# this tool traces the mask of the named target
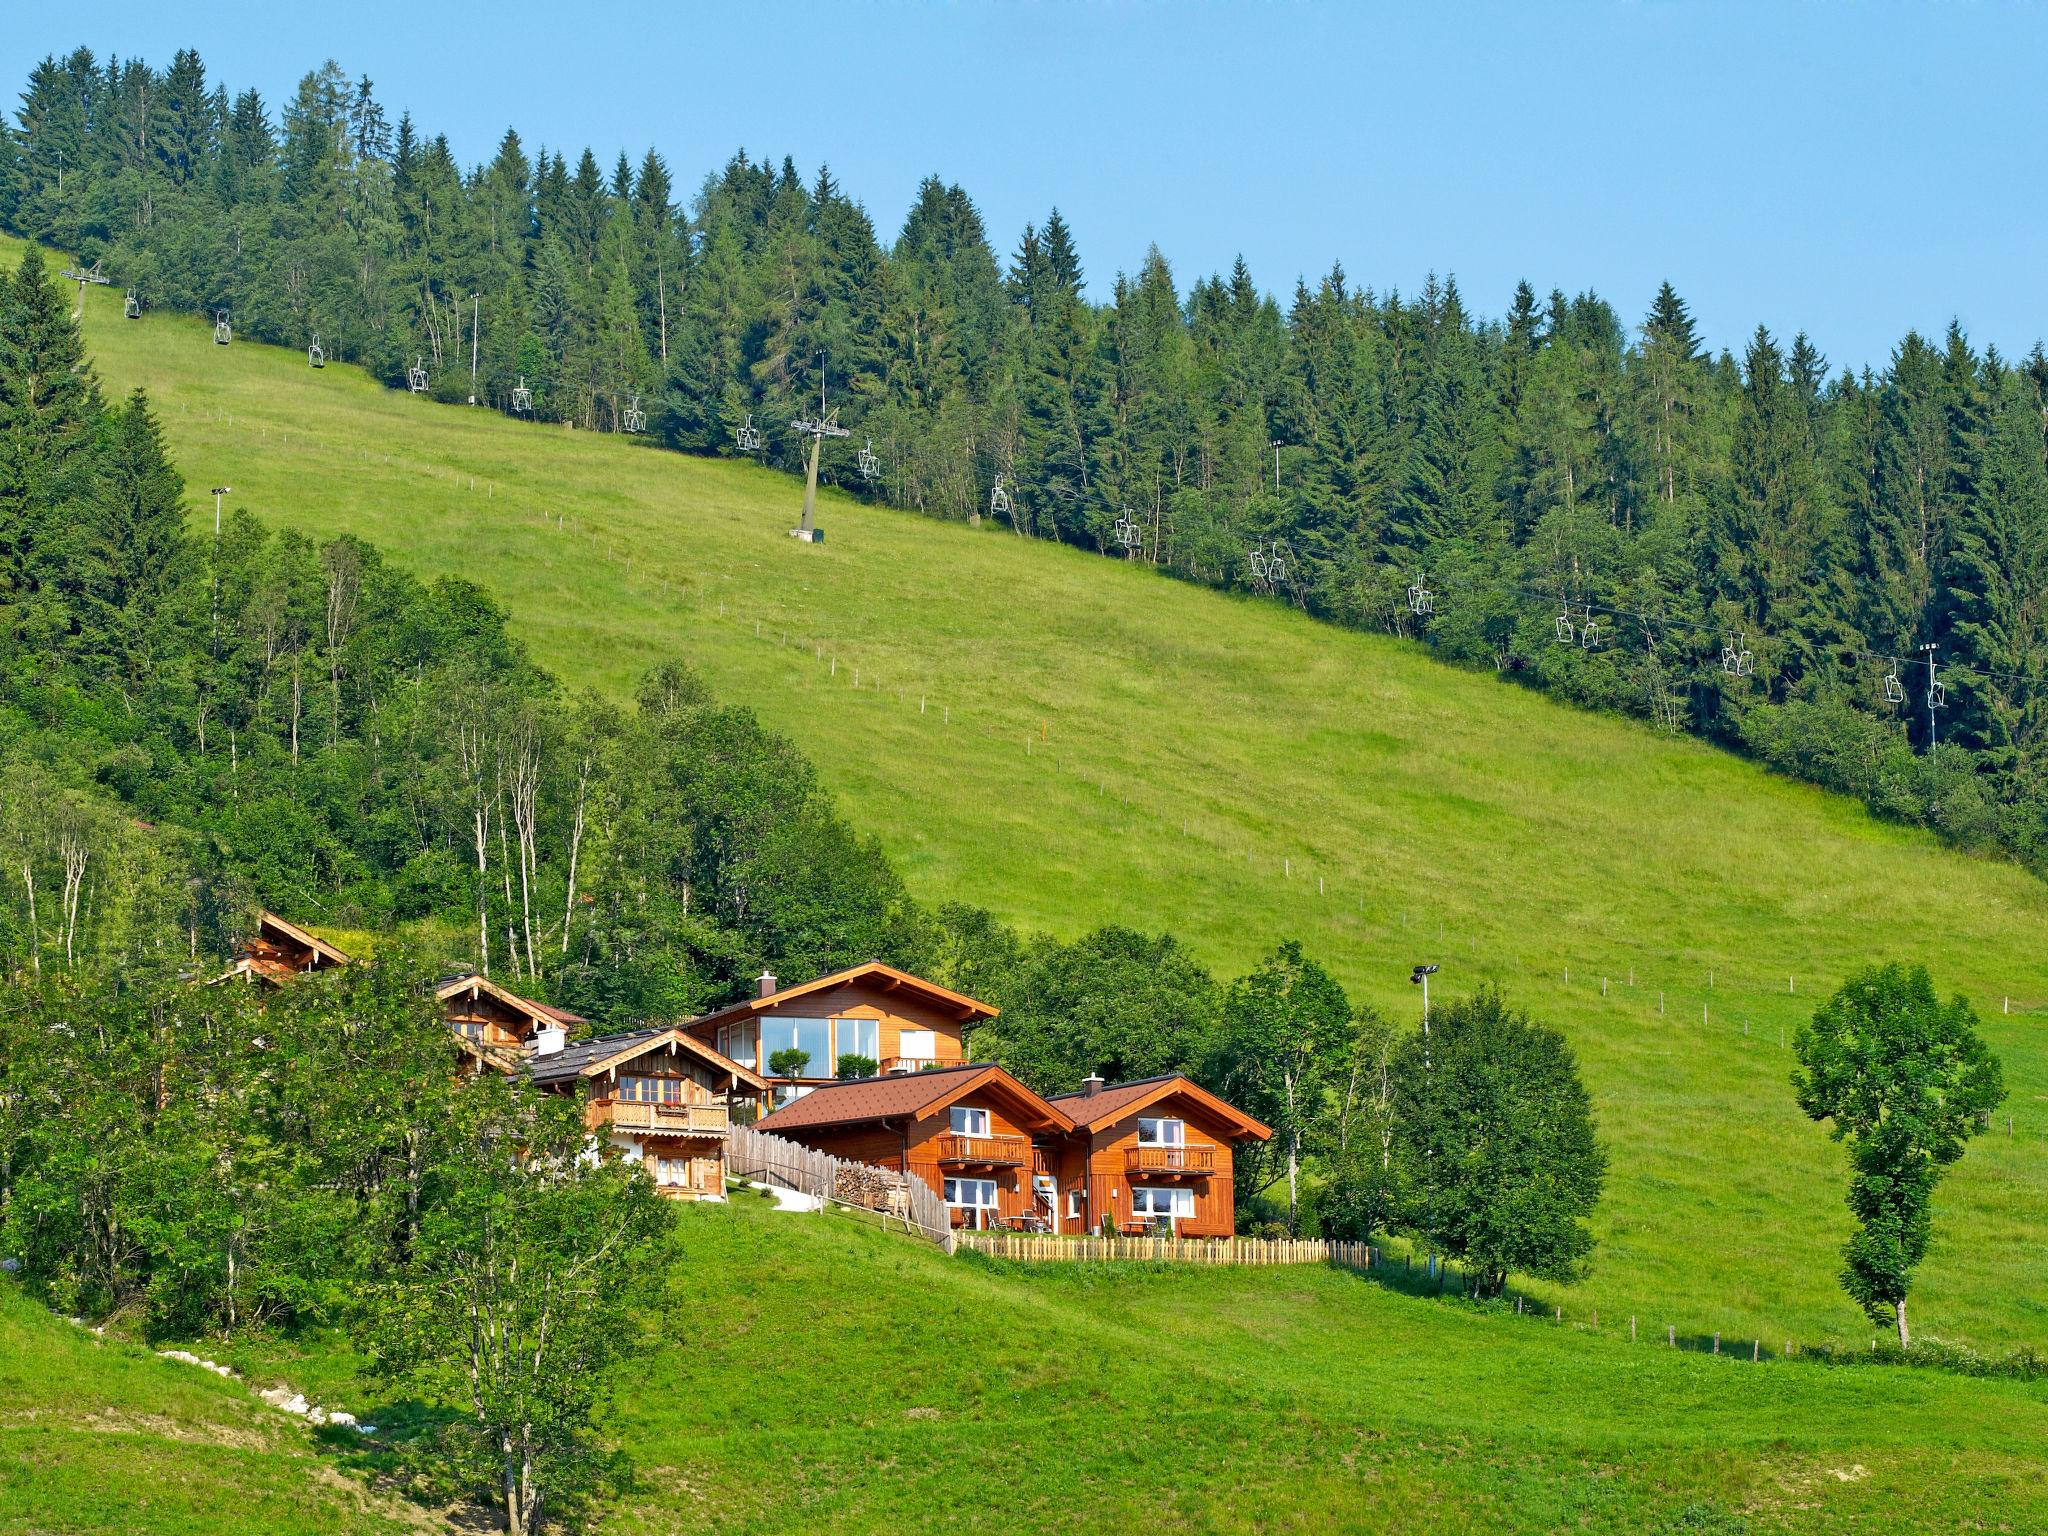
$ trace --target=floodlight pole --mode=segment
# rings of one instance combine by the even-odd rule
[[[476,388],[477,384],[480,310],[480,292],[473,294],[472,349],[472,387],[468,402],[472,407],[477,404]]]
[[[1276,438],[1270,441],[1274,452],[1274,477],[1276,498],[1281,494],[1280,471],[1280,451],[1286,444],[1281,440]]]
[[[1438,963],[1423,963],[1414,966],[1410,981],[1422,988],[1422,1030],[1424,1039],[1425,1073],[1433,1076],[1430,1041],[1429,977],[1440,969]],[[1429,1175],[1426,1221],[1428,1243],[1432,1264],[1435,1258],[1434,1249],[1434,1146],[1427,1151]]]
[[[215,534],[217,541],[220,537],[222,532],[222,498],[231,491],[232,487],[223,485],[214,487],[211,492],[215,500],[216,518]]]

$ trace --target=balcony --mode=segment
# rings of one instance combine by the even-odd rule
[[[939,1058],[930,1056],[892,1056],[881,1060],[880,1070],[883,1074],[919,1072],[947,1065],[955,1065]]]
[[[1024,1166],[1031,1158],[1031,1146],[1027,1139],[1021,1136],[1001,1135],[974,1136],[950,1133],[937,1137],[937,1158],[943,1163],[989,1166]]]
[[[732,1127],[728,1106],[722,1102],[696,1103],[669,1103],[608,1100],[592,1107],[602,1109],[602,1119],[614,1129],[660,1135],[723,1136]]]
[[[1208,1175],[1216,1171],[1216,1148],[1212,1145],[1148,1145],[1128,1147],[1125,1161],[1128,1175],[1159,1175],[1163,1174]]]

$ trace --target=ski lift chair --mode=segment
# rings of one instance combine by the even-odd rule
[[[428,373],[424,367],[423,356],[416,356],[415,364],[407,371],[408,390],[416,395],[427,392],[429,382]]]
[[[308,349],[308,360],[310,368],[319,369],[324,368],[326,360],[324,353],[316,333]]]
[[[214,329],[214,340],[217,345],[229,345],[232,340],[232,329],[229,310],[219,309],[216,313],[216,321]]]
[[[520,413],[530,413],[533,407],[532,394],[522,375],[511,394],[511,406],[514,411]]]
[[[124,302],[124,317],[132,320],[141,318],[141,307],[137,291],[131,288],[127,291]]]

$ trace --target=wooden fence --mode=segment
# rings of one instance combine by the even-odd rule
[[[727,1172],[732,1175],[770,1183],[839,1204],[877,1211],[943,1245],[950,1237],[950,1213],[940,1197],[924,1180],[873,1165],[836,1157],[756,1129],[735,1126],[726,1140]]]
[[[962,1232],[952,1233],[949,1251],[971,1250],[991,1257],[1024,1261],[1130,1261],[1249,1266],[1325,1264],[1366,1271],[1385,1258],[1369,1244],[1336,1241],[1244,1238],[1208,1239],[1153,1237],[1059,1237],[1001,1232]]]

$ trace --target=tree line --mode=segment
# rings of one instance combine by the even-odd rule
[[[661,441],[692,453],[737,453],[743,424],[765,428],[762,459],[794,470],[801,445],[783,426],[826,393],[856,435],[827,449],[823,474],[901,505],[1140,559],[1185,580],[1282,597],[1334,622],[1401,633],[1565,698],[1709,736],[1908,821],[2042,865],[2048,527],[2048,358],[1975,350],[1961,331],[1903,337],[1881,367],[1832,368],[1807,337],[1754,333],[1739,356],[1705,348],[1684,301],[1667,283],[1635,324],[1603,296],[1519,286],[1498,318],[1475,314],[1452,279],[1404,293],[1358,286],[1339,266],[1276,301],[1243,267],[1183,284],[1157,249],[1091,301],[1075,236],[1055,209],[1002,256],[966,191],[928,178],[892,241],[832,177],[738,154],[684,201],[663,158],[529,152],[515,131],[476,167],[330,64],[307,75],[281,110],[215,83],[189,50],[164,69],[80,52],[37,65],[0,153],[0,223],[106,263],[151,306],[231,311],[245,334],[360,361],[394,385],[421,356],[442,399],[478,398],[506,410],[523,381],[535,415],[618,431],[639,399]],[[884,467],[869,485],[855,453],[871,439]]]

